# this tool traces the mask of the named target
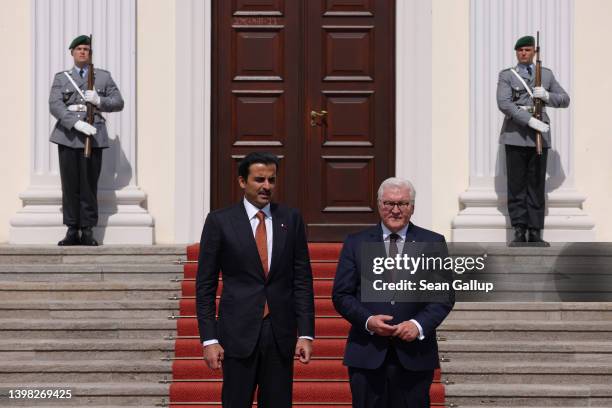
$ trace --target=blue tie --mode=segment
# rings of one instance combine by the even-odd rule
[[[84,79],[84,74],[85,72],[83,68],[81,68],[79,72],[79,73],[82,79],[83,77]]]

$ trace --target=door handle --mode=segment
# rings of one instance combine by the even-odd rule
[[[324,110],[322,110],[319,112],[312,110],[310,113],[311,121],[310,123],[312,127],[313,127],[317,126],[321,124],[321,120],[328,114],[328,112]]]

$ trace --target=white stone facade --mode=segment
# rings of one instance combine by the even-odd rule
[[[0,27],[12,34],[0,37],[2,49],[7,50],[11,63],[0,67],[1,76],[12,79],[5,90],[16,97],[0,101],[0,130],[13,149],[0,151],[0,181],[5,193],[0,200],[0,242],[31,243],[54,243],[64,234],[60,208],[61,197],[56,148],[47,141],[54,120],[48,113],[47,97],[53,74],[72,65],[67,45],[75,35],[93,33],[96,65],[111,71],[127,102],[124,111],[107,115],[113,144],[105,153],[100,189],[101,222],[96,234],[106,243],[185,243],[197,241],[209,206],[211,190],[210,157],[211,0],[31,0],[30,2],[0,2]],[[612,240],[612,219],[607,215],[612,202],[612,164],[608,152],[612,150],[609,95],[612,83],[605,75],[593,79],[603,67],[612,65],[612,50],[604,44],[612,35],[612,27],[604,18],[612,13],[612,1],[598,0],[396,0],[396,174],[412,179],[418,192],[414,222],[436,230],[457,241],[505,241],[509,229],[505,206],[505,167],[497,140],[502,119],[494,101],[498,70],[514,64],[513,44],[518,36],[541,30],[543,59],[572,97],[570,108],[552,112],[554,150],[549,158],[548,203],[545,238],[554,241]]]

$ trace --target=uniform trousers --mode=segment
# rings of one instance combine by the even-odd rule
[[[401,363],[393,346],[389,346],[386,357],[382,365],[376,369],[366,369],[349,367],[349,376],[352,398],[352,407],[357,408],[430,408],[430,388],[433,381],[434,370],[418,371],[407,370]]]
[[[272,328],[271,319],[268,317],[263,319],[259,338],[253,353],[247,358],[224,358],[223,365],[222,403],[224,408],[251,408],[254,394],[257,387],[257,399],[258,407],[273,408],[292,408],[293,356],[282,356],[275,340]]]
[[[507,174],[507,205],[512,227],[521,225],[529,228],[541,230],[544,226],[545,206],[545,183],[548,148],[542,149],[542,155],[537,155],[535,147],[529,147],[509,145],[505,145]]]
[[[60,175],[62,188],[62,201],[63,221],[65,225],[79,228],[84,227],[92,227],[97,225],[98,219],[97,185],[101,170],[102,158],[102,148],[93,148],[89,160],[83,157],[84,148],[73,148],[62,145],[58,145]]]

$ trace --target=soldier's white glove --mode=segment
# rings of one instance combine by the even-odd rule
[[[85,134],[85,135],[92,136],[96,134],[97,133],[97,129],[93,126],[88,123],[81,120],[80,120],[75,123],[74,128],[79,131]]]
[[[100,98],[96,91],[94,90],[86,90],[84,94],[85,101],[93,104],[97,106],[99,106],[100,102]]]
[[[544,102],[548,102],[549,100],[549,94],[544,87],[539,86],[541,87],[535,87],[534,89],[533,96],[534,98],[538,98],[544,101]]]
[[[541,133],[546,133],[550,130],[550,126],[548,124],[533,117],[529,119],[528,126],[535,130],[540,132]]]

